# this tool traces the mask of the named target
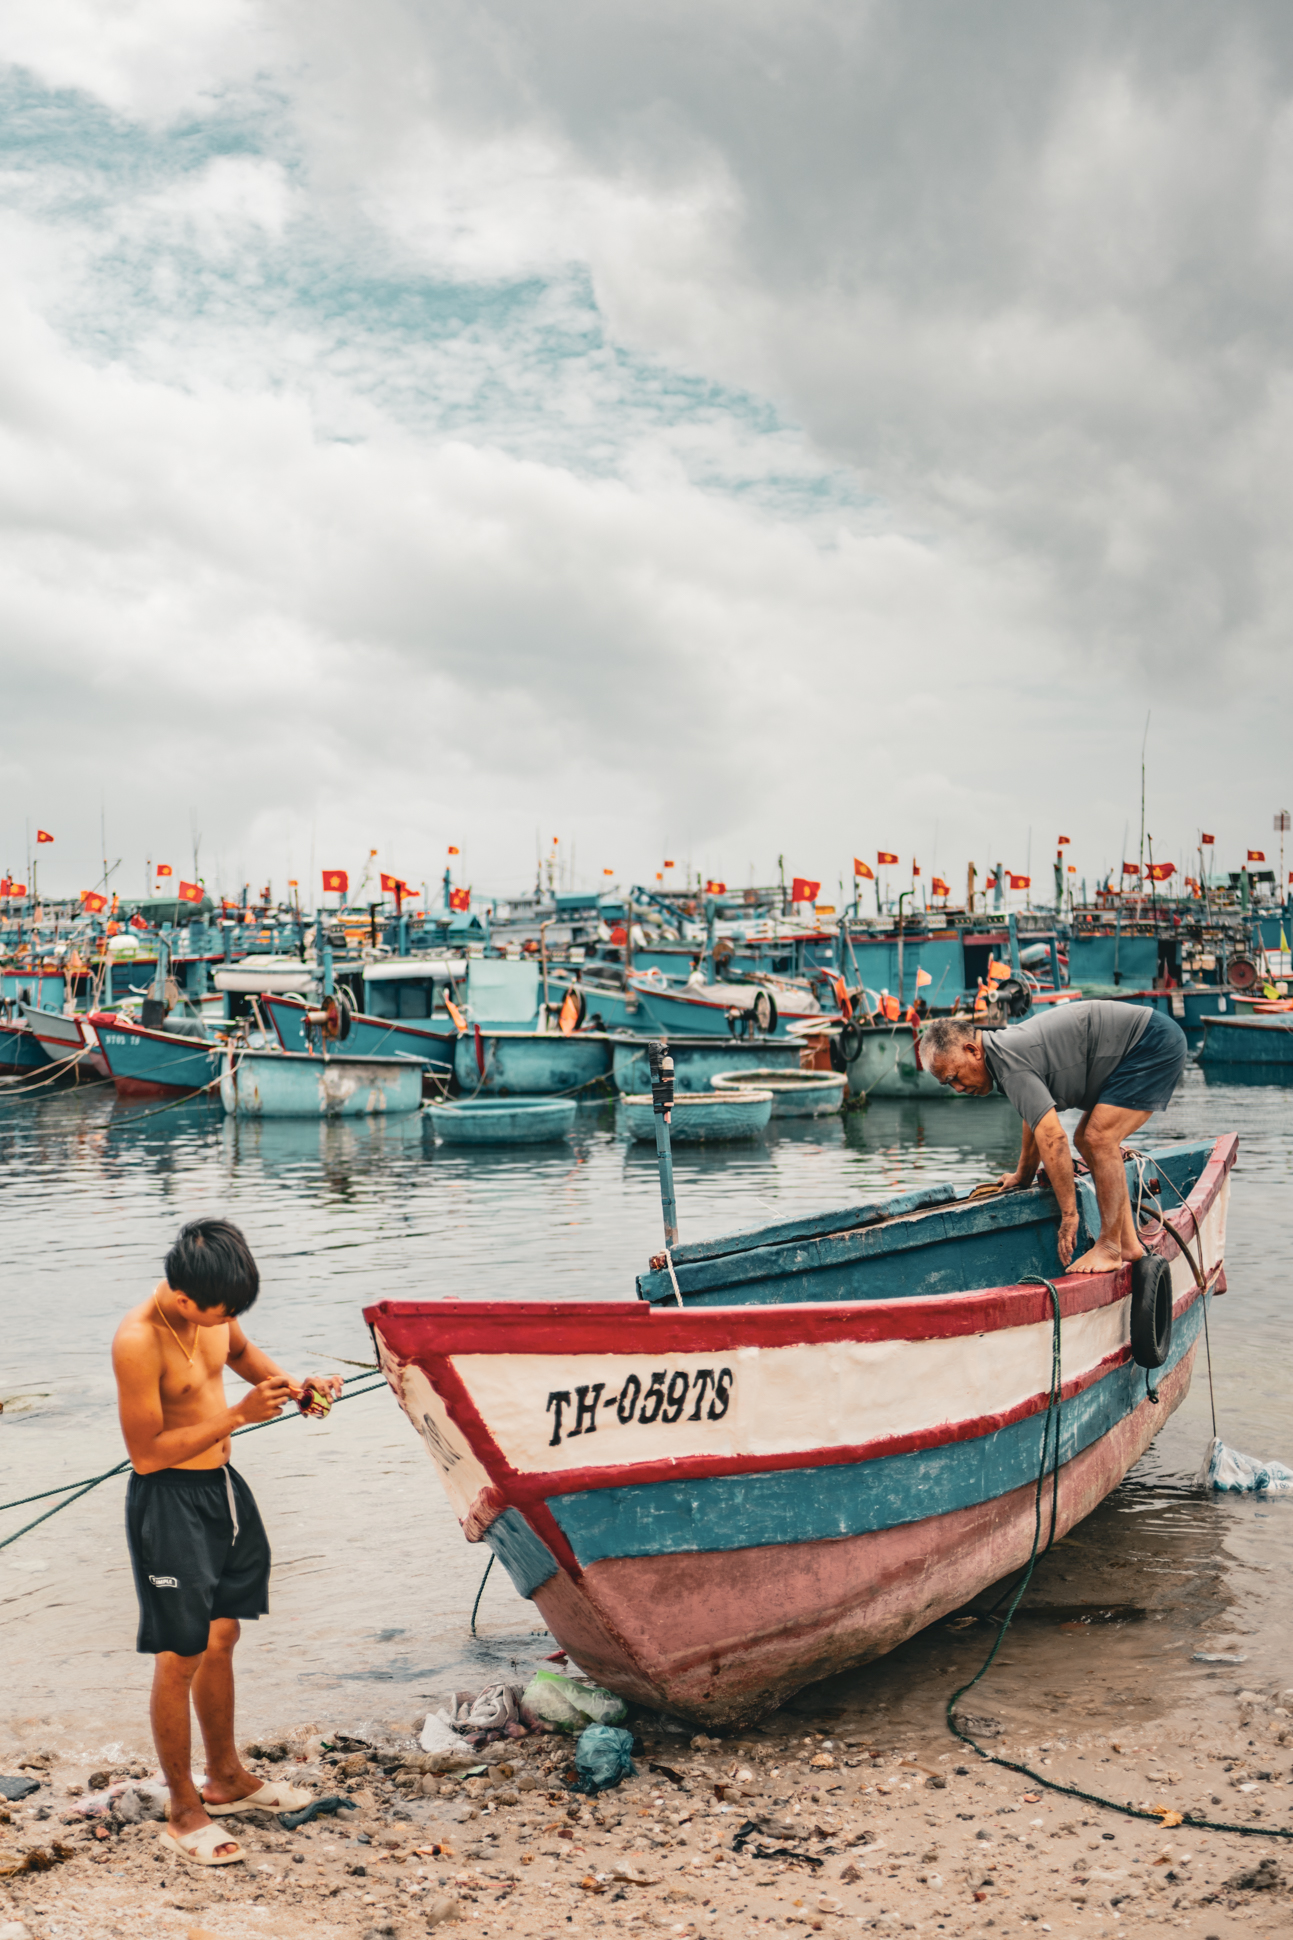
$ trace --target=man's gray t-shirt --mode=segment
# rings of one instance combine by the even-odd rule
[[[1153,1013],[1142,1005],[1099,1000],[1065,1002],[998,1031],[983,1031],[982,1041],[989,1074],[1032,1129],[1051,1109],[1092,1108],[1109,1077],[1142,1037]]]

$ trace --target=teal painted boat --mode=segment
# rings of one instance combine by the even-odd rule
[[[258,1050],[232,1047],[224,1053],[220,1079],[220,1096],[226,1113],[241,1117],[334,1117],[418,1111],[421,1101],[423,1063],[417,1060]]]
[[[762,1071],[795,1072],[802,1068],[800,1043],[794,1038],[691,1036],[669,1035],[666,1042],[673,1060],[676,1092],[708,1092],[718,1073],[745,1072],[757,1066]],[[623,1094],[642,1093],[651,1085],[647,1044],[660,1041],[661,1033],[653,1037],[616,1035],[612,1039],[612,1075],[616,1090]]]
[[[669,1125],[672,1141],[730,1140],[755,1138],[767,1128],[772,1115],[773,1091],[762,1088],[675,1094]],[[634,1140],[655,1142],[654,1106],[650,1093],[626,1096],[621,1102],[622,1124]]]
[[[454,1075],[464,1093],[508,1097],[580,1092],[591,1096],[600,1079],[609,1082],[612,1066],[612,1045],[607,1033],[579,1031],[566,1037],[559,1030],[539,1031],[482,1028],[473,1024],[458,1038],[454,1055]]]
[[[856,1044],[856,1049],[846,1062],[847,1081],[851,1094],[863,1097],[956,1097],[920,1065],[912,1026],[904,1022],[860,1026],[855,1033],[844,1032],[842,1041],[846,1047]]]
[[[1200,1021],[1204,1037],[1196,1058],[1201,1065],[1246,1065],[1288,1069],[1293,1066],[1293,1013],[1254,1016],[1204,1016]]]
[[[514,1097],[506,1100],[477,1098],[430,1104],[427,1113],[436,1136],[448,1143],[501,1143],[534,1142],[565,1137],[574,1127],[578,1107],[573,1099],[534,1097]]]
[[[810,1117],[839,1112],[843,1104],[847,1081],[846,1074],[813,1070],[756,1069],[715,1074],[711,1082],[713,1088],[726,1095],[734,1089],[755,1087],[772,1091],[772,1118]]]

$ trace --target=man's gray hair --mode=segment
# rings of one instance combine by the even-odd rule
[[[926,1021],[920,1035],[920,1050],[922,1062],[927,1065],[941,1061],[974,1041],[978,1026],[970,1019],[954,1017],[944,1017]]]

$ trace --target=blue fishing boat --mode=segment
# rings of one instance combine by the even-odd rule
[[[806,1685],[875,1658],[1025,1565],[1035,1544],[1039,1479],[1043,1481],[1041,1542],[1064,1536],[1110,1493],[1187,1395],[1208,1299],[1222,1291],[1229,1178],[1238,1142],[1232,1137],[1147,1149],[1128,1169],[1134,1204],[1151,1204],[1147,1262],[1097,1275],[1063,1275],[1056,1253],[1059,1206],[1044,1186],[968,1200],[946,1185],[694,1244],[678,1244],[637,1280],[641,1306],[619,1299],[380,1302],[366,1309],[384,1374],[428,1452],[468,1541],[486,1543],[558,1641],[593,1679],[640,1703],[720,1726],[756,1717]],[[1100,1226],[1094,1188],[1079,1180],[1080,1250]]]
[[[191,1030],[149,1029],[119,1013],[91,1012],[87,1020],[93,1030],[118,1095],[125,1097],[171,1098],[214,1088],[219,1078],[222,1040],[208,1036],[201,1025],[194,1023]]]
[[[735,1088],[730,1090],[675,1094],[670,1123],[672,1142],[685,1141],[751,1139],[766,1129],[772,1116],[773,1094],[769,1089]],[[656,1135],[652,1094],[623,1096],[620,1103],[621,1124],[633,1140],[655,1141]]]
[[[346,1053],[353,1056],[417,1058],[430,1070],[446,1075],[452,1072],[457,1031],[446,1015],[433,1026],[351,1012],[344,1044]],[[299,999],[262,994],[258,1002],[285,1050],[303,1052],[311,1049],[307,1004]]]
[[[1287,1068],[1293,1066],[1293,1014],[1261,1016],[1205,1016],[1200,1020],[1204,1038],[1196,1055],[1200,1065],[1230,1064]]]
[[[611,1040],[605,1032],[580,1031],[565,1035],[560,1030],[532,1031],[484,1028],[473,1023],[457,1040],[454,1058],[454,1074],[463,1093],[504,1096],[574,1093],[591,1096],[600,1084],[609,1084],[612,1062]]]
[[[221,1102],[229,1115],[252,1118],[343,1117],[418,1111],[422,1101],[422,1063],[416,1059],[369,1058],[344,1054],[249,1049],[241,1045],[230,1045],[223,1054],[219,1081]]]
[[[60,1065],[72,1076],[107,1078],[109,1073],[97,1040],[83,1013],[41,1009],[29,1004],[19,1004],[21,1014],[42,1045],[49,1060]]]
[[[449,1143],[494,1144],[542,1141],[563,1138],[574,1128],[578,1107],[573,1099],[530,1097],[506,1099],[476,1098],[437,1102],[428,1106],[427,1115],[437,1138]]]
[[[0,1073],[7,1076],[28,1074],[41,1069],[49,1070],[50,1060],[40,1039],[26,1021],[0,1021]]]
[[[1239,1011],[1233,994],[1224,988],[1213,986],[1186,987],[1182,992],[1184,1026],[1188,1029],[1200,1029],[1205,1017],[1248,1015],[1248,1006]]]
[[[669,1033],[731,1035],[733,1023],[749,1019],[760,1035],[785,1035],[791,1026],[831,1022],[808,987],[767,979],[753,982],[670,985],[646,972],[627,977],[627,989],[638,994],[649,1024]]]
[[[772,1118],[779,1119],[819,1116],[839,1112],[843,1104],[847,1081],[845,1074],[818,1070],[782,1070],[775,1068],[755,1069],[739,1073],[718,1073],[712,1080],[712,1088],[726,1095],[736,1088],[768,1089],[772,1095]]]
[[[674,1078],[677,1091],[709,1091],[717,1074],[744,1072],[754,1068],[793,1072],[801,1069],[801,1047],[797,1038],[694,1036],[670,1036],[666,1039],[674,1064]],[[645,1092],[651,1083],[647,1044],[661,1041],[659,1032],[654,1038],[616,1034],[612,1038],[612,1075],[615,1089],[622,1094]]]
[[[846,1028],[841,1036],[849,1090],[855,1096],[866,1098],[921,1097],[956,1097],[925,1069],[919,1057],[919,1024],[900,1022],[858,1023]]]

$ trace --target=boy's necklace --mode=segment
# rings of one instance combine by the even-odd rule
[[[196,1344],[196,1335],[194,1345],[194,1353],[190,1353],[184,1346],[161,1306],[157,1295],[154,1294],[154,1303],[156,1310],[187,1360],[191,1368],[194,1364]]]

